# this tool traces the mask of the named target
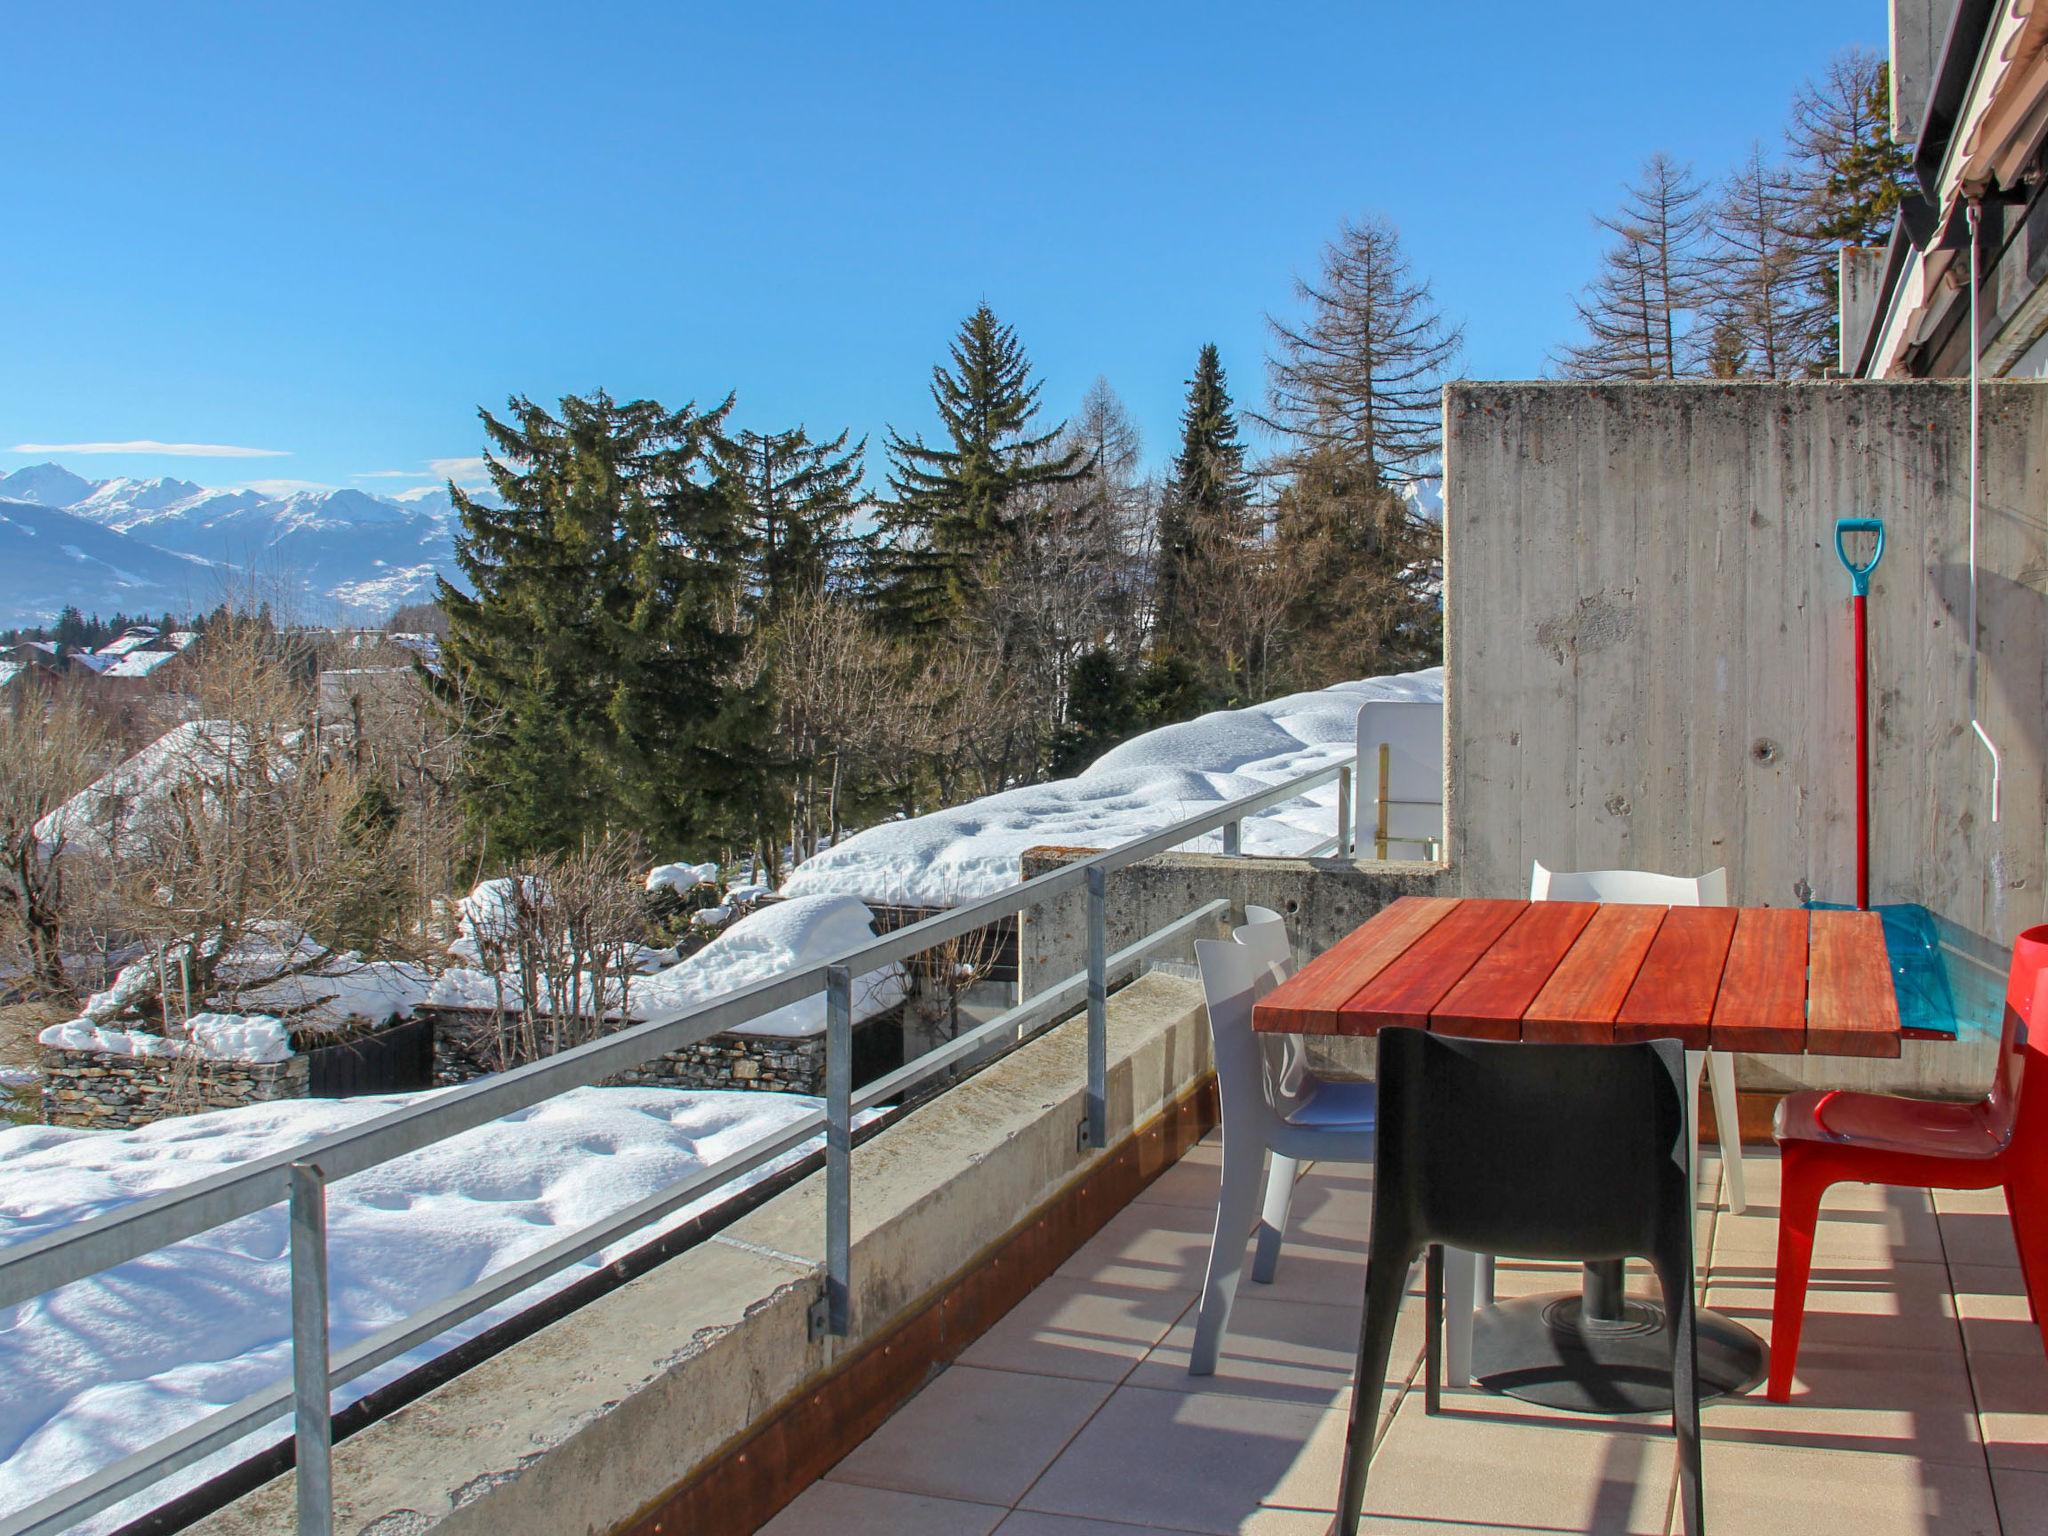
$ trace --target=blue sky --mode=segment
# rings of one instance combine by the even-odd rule
[[[1714,4],[1352,1],[1285,5],[641,4],[74,5],[28,0],[10,13],[0,132],[11,231],[0,253],[0,470],[52,456],[89,475],[174,473],[214,485],[282,479],[399,491],[481,450],[475,407],[590,390],[702,403],[736,389],[744,425],[930,431],[927,373],[960,318],[983,298],[1018,329],[1061,416],[1101,373],[1131,406],[1155,463],[1170,455],[1183,383],[1202,342],[1217,341],[1240,401],[1260,393],[1265,322],[1344,215],[1385,212],[1467,336],[1466,375],[1533,377],[1570,326],[1569,296],[1590,274],[1600,245],[1589,218],[1658,147],[1718,173],[1757,136],[1774,143],[1794,89],[1842,46],[1883,47],[1884,0],[1719,0]],[[6,449],[136,441],[270,450],[274,457]]]

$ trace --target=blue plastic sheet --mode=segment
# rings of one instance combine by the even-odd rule
[[[1903,1027],[1957,1037],[1966,1030],[1997,1029],[1997,1014],[1986,1010],[1985,986],[1978,976],[1957,974],[1961,966],[1978,969],[1944,946],[1939,921],[1929,909],[1916,903],[1872,907],[1881,919]],[[1852,910],[1844,904],[1809,902],[1810,910]]]

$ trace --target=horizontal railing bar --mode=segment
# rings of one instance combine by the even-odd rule
[[[364,1339],[335,1357],[330,1368],[330,1387],[340,1387],[559,1272],[613,1242],[657,1221],[708,1190],[741,1176],[815,1138],[823,1130],[823,1112],[811,1112],[772,1136],[749,1146],[587,1227]],[[176,1472],[289,1410],[293,1394],[288,1379],[254,1394],[177,1434],[162,1439],[0,1524],[0,1536],[32,1536],[59,1531]]]
[[[1088,977],[1085,971],[1073,974],[1040,993],[861,1088],[853,1095],[852,1106],[857,1111],[908,1091],[998,1037],[1041,1023],[1084,1002]],[[1151,952],[1219,914],[1231,905],[1220,898],[1202,906],[1108,957],[1106,976],[1118,977]]]
[[[818,964],[753,985],[507,1072],[431,1095],[379,1118],[0,1252],[1,1309],[278,1203],[285,1197],[286,1170],[294,1160],[316,1161],[335,1181],[709,1037],[823,990],[826,965]],[[1222,803],[1166,828],[894,932],[834,959],[860,977],[1083,884],[1089,865],[1115,870],[1157,855],[1233,821],[1286,802],[1337,778],[1351,760],[1347,759],[1235,801]]]
[[[293,1399],[292,1382],[287,1378],[127,1455],[92,1475],[69,1484],[29,1506],[0,1519],[0,1536],[54,1536],[151,1485],[273,1421],[289,1417]]]
[[[0,1309],[278,1203],[285,1195],[286,1170],[294,1160],[316,1161],[336,1180],[517,1112],[574,1088],[588,1085],[657,1056],[692,1044],[813,994],[823,987],[823,966],[813,966],[759,983],[504,1073],[438,1092],[365,1123],[145,1200],[0,1253]]]

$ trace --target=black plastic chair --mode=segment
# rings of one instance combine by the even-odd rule
[[[1426,1411],[1440,1409],[1443,1245],[1499,1256],[1586,1261],[1646,1258],[1661,1284],[1668,1326],[1685,1531],[1702,1536],[1693,1262],[1693,1206],[1687,1173],[1684,1051],[1675,1040],[1625,1045],[1552,1045],[1468,1040],[1397,1028],[1379,1034],[1377,1155],[1364,1313],[1345,1456],[1338,1531],[1357,1532],[1383,1383],[1410,1266],[1427,1249]]]

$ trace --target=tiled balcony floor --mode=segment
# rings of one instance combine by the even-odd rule
[[[1213,1136],[1166,1173],[1044,1284],[767,1528],[768,1536],[885,1532],[917,1536],[1130,1536],[1137,1531],[1319,1536],[1331,1528],[1362,1285],[1370,1171],[1325,1165],[1305,1174],[1276,1283],[1243,1283],[1219,1374],[1199,1382],[1184,1370],[1215,1195],[1217,1147]],[[1707,1406],[1704,1479],[1709,1529],[1752,1536],[2048,1534],[2048,1363],[2028,1316],[2000,1197],[1944,1195],[1839,1187],[1823,1209],[1798,1388],[1787,1406],[1752,1397]],[[1446,1393],[1444,1414],[1426,1417],[1419,1383],[1421,1299],[1410,1298],[1383,1404],[1363,1530],[1414,1535],[1673,1531],[1675,1456],[1667,1419],[1601,1419],[1550,1412],[1476,1390]],[[1767,1336],[1776,1233],[1777,1161],[1752,1150],[1748,1215],[1702,1206],[1707,1302]],[[1527,1264],[1502,1267],[1501,1293],[1569,1286],[1576,1270]],[[1719,1189],[1719,1168],[1706,1161],[1702,1188]]]

